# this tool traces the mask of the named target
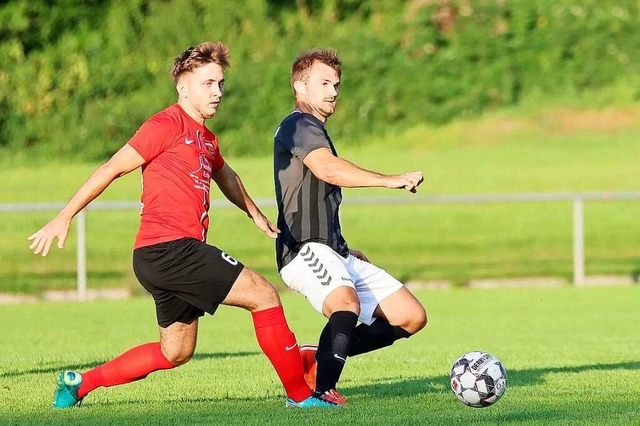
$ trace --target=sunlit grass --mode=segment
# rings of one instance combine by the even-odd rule
[[[458,290],[416,293],[428,310],[430,322],[423,332],[386,349],[352,358],[348,361],[338,388],[349,398],[349,405],[339,412],[319,411],[293,411],[284,408],[283,392],[274,372],[255,341],[250,314],[240,309],[222,307],[215,316],[202,318],[196,356],[190,363],[175,370],[155,373],[144,380],[124,386],[99,389],[86,398],[81,408],[57,412],[49,408],[56,371],[71,368],[83,371],[109,359],[135,345],[157,339],[153,303],[148,297],[121,301],[5,306],[1,309],[0,350],[0,424],[256,424],[334,423],[339,424],[628,424],[635,422],[640,383],[635,379],[640,368],[636,352],[640,342],[636,327],[640,317],[637,307],[638,287],[614,287],[610,288],[589,288]],[[509,373],[508,391],[496,405],[486,409],[471,409],[460,404],[449,389],[448,372],[455,358],[470,350],[486,350],[499,357]],[[316,342],[324,321],[299,294],[283,294],[286,315],[300,342]]]

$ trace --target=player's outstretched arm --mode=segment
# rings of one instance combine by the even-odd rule
[[[240,178],[234,170],[226,163],[221,168],[214,172],[212,177],[215,182],[227,199],[246,213],[254,221],[255,225],[267,235],[272,238],[276,238],[280,230],[272,223],[266,217],[255,204],[246,190]]]
[[[386,175],[370,171],[363,169],[348,161],[335,156],[329,148],[318,148],[307,154],[303,161],[306,166],[312,171],[317,178],[333,185],[344,187],[382,187],[392,189],[405,189],[414,193],[417,191],[417,187],[423,182],[423,177],[421,172],[413,172],[396,175]]]
[[[63,249],[71,221],[75,215],[105,190],[113,180],[130,172],[145,163],[143,157],[129,145],[125,145],[105,163],[99,167],[79,189],[55,218],[48,223],[38,231],[27,238],[31,241],[29,248],[36,254],[47,255],[54,240],[58,239],[58,248]]]

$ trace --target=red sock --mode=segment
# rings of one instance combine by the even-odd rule
[[[256,335],[259,345],[274,367],[285,389],[287,396],[298,402],[311,396],[311,391],[305,381],[302,361],[295,336],[288,327],[284,314],[282,306],[276,307],[252,313]]]
[[[97,388],[103,386],[107,387],[117,385],[129,383],[144,378],[150,373],[159,370],[170,369],[175,367],[171,362],[166,359],[161,350],[160,342],[154,342],[141,345],[133,348],[118,357],[82,374],[82,383],[78,391],[78,395],[81,399],[87,394]]]

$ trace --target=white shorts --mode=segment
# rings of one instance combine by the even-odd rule
[[[342,286],[347,286],[355,289],[360,303],[360,312],[359,321],[368,325],[372,324],[375,319],[373,315],[376,308],[381,301],[401,288],[403,284],[382,269],[370,263],[358,259],[351,255],[346,259],[341,256],[324,244],[311,242],[304,244],[296,257],[280,271],[280,275],[287,286],[305,296],[316,310],[322,314],[323,303],[327,296],[336,288]]]

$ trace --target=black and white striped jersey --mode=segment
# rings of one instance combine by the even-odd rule
[[[278,270],[288,264],[297,254],[304,243],[313,241],[325,244],[341,255],[347,257],[349,253],[347,244],[342,235],[339,217],[339,209],[342,198],[341,188],[318,179],[303,163],[303,159],[315,149],[328,148],[337,156],[337,152],[322,122],[312,115],[298,111],[294,111],[281,122],[274,136],[274,176],[278,215],[277,225],[281,231],[276,241],[276,251]]]

